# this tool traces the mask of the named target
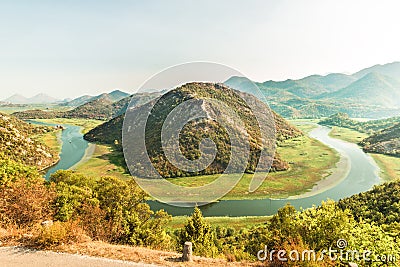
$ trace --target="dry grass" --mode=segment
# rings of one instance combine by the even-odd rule
[[[119,245],[113,245],[98,241],[93,242],[80,243],[72,245],[58,247],[56,251],[76,254],[76,253],[99,257],[136,262],[166,266],[217,266],[260,266],[260,263],[242,262],[229,262],[224,259],[214,259],[194,256],[193,262],[181,262],[181,254],[173,252],[156,250],[140,247],[135,247]]]
[[[100,241],[88,241],[84,242],[69,242],[60,244],[60,245],[47,247],[47,250],[57,252],[62,252],[72,254],[77,254],[118,260],[129,261],[139,263],[153,264],[163,266],[197,266],[201,267],[212,266],[216,267],[223,266],[261,266],[261,262],[249,262],[245,261],[239,262],[230,262],[223,258],[209,258],[193,256],[193,262],[181,262],[181,256],[182,254],[170,251],[155,250],[143,247],[138,247],[123,245],[116,245],[107,243]],[[41,247],[35,244],[35,236],[28,231],[19,229],[6,229],[0,228],[0,246],[16,246],[37,249]]]

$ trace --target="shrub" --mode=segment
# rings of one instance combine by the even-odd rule
[[[54,209],[53,202],[55,198],[55,190],[53,186],[46,184],[44,179],[38,174],[38,172],[30,168],[26,168],[20,164],[11,161],[7,161],[7,164],[0,164],[0,171],[2,179],[2,183],[0,185],[0,222],[4,228],[5,226],[16,225],[19,227],[29,227],[43,220],[52,219],[55,211]],[[11,179],[7,178],[14,177]]]
[[[171,217],[163,211],[159,211],[155,213],[151,211],[149,206],[145,202],[145,193],[137,186],[133,180],[125,181],[112,177],[102,177],[97,179],[78,174],[72,171],[59,171],[51,177],[51,181],[56,183],[57,196],[56,201],[57,211],[56,218],[65,221],[72,220],[79,220],[80,225],[92,239],[96,239],[109,242],[156,247],[169,244],[167,237],[164,231],[164,226]]]
[[[218,252],[215,242],[215,237],[214,232],[209,224],[205,221],[199,208],[195,206],[192,216],[188,220],[186,224],[179,234],[179,244],[183,249],[183,244],[188,241],[193,243],[193,252],[198,255],[215,257]]]
[[[83,230],[79,226],[76,221],[63,222],[57,221],[51,225],[47,226],[40,226],[38,230],[37,234],[34,238],[35,245],[44,248],[48,248],[69,243],[70,244],[76,242],[81,242],[91,240],[85,234]]]

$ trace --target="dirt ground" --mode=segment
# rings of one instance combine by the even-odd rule
[[[117,245],[113,245],[101,242],[87,242],[73,245],[63,246],[58,247],[55,251],[45,251],[35,250],[17,246],[11,247],[0,247],[0,266],[15,267],[23,267],[27,266],[34,267],[62,267],[66,266],[87,267],[116,267],[139,266],[149,267],[158,266],[197,266],[201,267],[210,266],[216,267],[223,266],[260,266],[256,263],[242,262],[228,262],[224,259],[214,259],[194,256],[192,262],[181,262],[181,254],[173,252],[154,250],[141,247],[136,247]]]

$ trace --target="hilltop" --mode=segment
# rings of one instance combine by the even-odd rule
[[[368,68],[366,68],[355,73],[351,76],[358,78],[362,78],[369,73],[373,73],[373,72],[377,73],[394,78],[398,80],[400,80],[400,62],[391,62],[393,63],[382,64],[378,64]]]
[[[203,119],[186,124],[179,136],[180,142],[180,148],[182,152],[187,158],[194,159],[199,157],[198,142],[206,136],[210,138],[215,142],[218,152],[214,161],[207,169],[200,173],[182,173],[169,163],[162,151],[160,141],[157,137],[157,132],[162,128],[162,123],[171,110],[178,104],[190,99],[201,102],[203,98],[221,99],[235,110],[236,110],[244,123],[252,141],[254,142],[250,142],[251,152],[247,171],[253,171],[255,162],[257,161],[257,153],[262,146],[261,141],[257,139],[257,130],[256,123],[250,113],[249,108],[242,99],[258,102],[260,101],[252,95],[233,90],[226,86],[218,84],[204,83],[190,83],[170,91],[164,95],[162,101],[157,102],[157,111],[152,111],[152,115],[147,122],[146,126],[150,134],[146,140],[149,145],[148,150],[152,161],[154,161],[160,172],[165,174],[165,177],[170,177],[205,174],[221,173],[225,168],[230,158],[230,142],[226,132],[214,121],[210,119]],[[109,144],[121,144],[122,138],[122,131],[123,117],[122,115],[93,129],[86,134],[84,138],[92,142],[97,142]],[[302,135],[301,131],[290,125],[281,117],[273,112],[277,133],[278,140],[283,140]],[[130,125],[137,125],[142,122],[138,119],[142,114],[147,114],[148,110],[156,103],[154,101],[130,110],[129,117],[134,119],[129,121]],[[272,168],[274,170],[286,170],[289,165],[276,154]],[[200,112],[215,115],[215,111],[204,103],[202,103]],[[234,132],[241,136],[237,124],[231,123]],[[264,117],[257,120],[269,120],[268,116],[264,115]]]
[[[50,127],[34,126],[11,116],[0,113],[0,159],[15,160],[13,161],[21,162],[29,166],[34,166],[39,169],[43,169],[52,165],[58,160],[58,156],[53,154],[53,152],[45,145],[35,141],[32,137],[39,134],[43,134],[54,130]]]
[[[91,101],[95,100],[99,98],[103,98],[106,96],[108,97],[110,101],[115,102],[119,101],[120,100],[129,96],[130,94],[127,93],[117,89],[109,93],[104,93],[96,96],[84,95],[74,99],[62,103],[63,106],[68,106],[75,107],[83,105]]]

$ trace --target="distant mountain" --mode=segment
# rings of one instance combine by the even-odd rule
[[[29,103],[36,104],[40,104],[55,103],[59,101],[59,99],[57,99],[42,93],[41,93],[29,98],[28,99]]]
[[[398,80],[400,80],[400,62],[392,62],[394,63],[390,63],[382,65],[376,65],[362,70],[358,72],[353,74],[352,76],[358,79],[361,78],[366,75],[373,72],[377,73],[394,78]]]
[[[59,101],[58,99],[52,97],[42,93],[29,98],[27,98],[23,96],[18,94],[14,94],[14,95],[2,101],[14,104],[44,104],[55,103]]]
[[[34,166],[43,169],[53,165],[59,158],[57,154],[52,151],[45,145],[34,140],[33,136],[53,131],[53,128],[49,127],[35,126],[31,125],[12,116],[0,113],[0,159],[10,159],[19,162],[21,162],[29,166]]]
[[[115,90],[109,93],[105,93],[95,96],[85,95],[63,103],[60,105],[75,107],[83,105],[91,101],[95,100],[99,98],[104,98],[106,94],[111,102],[116,102],[120,100],[129,96],[130,94],[124,92],[119,90]]]
[[[129,96],[130,96],[130,94],[123,92],[119,90],[115,90],[109,93],[108,94],[108,95],[113,102],[116,102],[120,100]]]
[[[369,137],[362,141],[363,148],[367,152],[386,154],[396,156],[400,156],[400,123],[398,123]]]
[[[313,98],[322,94],[335,91],[347,86],[356,80],[353,76],[337,73],[324,76],[316,75],[309,76],[298,80],[273,81],[272,80],[261,83],[255,83],[266,96],[271,96],[279,94],[283,94],[287,97],[290,97]],[[246,92],[251,93],[254,87],[253,82],[247,79],[248,78],[233,76],[223,83],[232,88]]]
[[[92,100],[84,104],[62,114],[62,117],[69,118],[82,118],[104,120],[109,120],[115,117],[125,113],[128,106],[131,101],[133,106],[137,106],[146,103],[151,100],[157,97],[160,93],[157,92],[153,93],[140,93],[125,97],[121,99],[122,96],[127,94],[119,91],[115,91],[111,93],[106,93],[96,97]],[[120,99],[116,102],[115,99]]]
[[[160,95],[159,91],[154,93],[138,93],[121,99],[115,102],[113,99],[118,99],[124,94],[116,95],[112,95],[105,93],[95,97],[91,97],[91,100],[79,106],[67,111],[63,111],[33,110],[12,113],[15,117],[22,119],[40,119],[63,118],[81,118],[86,119],[109,120],[124,113],[130,102],[132,99],[132,106],[141,105],[155,98]]]
[[[154,133],[161,129],[162,123],[168,114],[170,109],[189,99],[199,101],[202,111],[206,114],[214,114],[214,110],[202,101],[202,97],[217,99],[222,99],[235,110],[236,110],[247,127],[249,135],[253,137],[254,142],[250,143],[251,149],[248,171],[254,171],[254,163],[258,154],[258,149],[262,146],[261,141],[253,136],[256,132],[256,127],[249,127],[254,123],[247,106],[243,104],[243,97],[252,101],[260,101],[253,96],[235,91],[225,86],[209,83],[189,83],[170,91],[162,96],[162,100],[157,102],[146,125],[146,129],[151,129],[149,139],[145,142],[150,146],[148,149],[150,158],[154,163],[156,168],[164,177],[189,176],[204,174],[221,173],[226,166],[230,151],[230,143],[227,139],[226,134],[214,120],[205,118],[200,120],[191,122],[183,128],[180,134],[180,139],[185,141],[180,143],[180,148],[183,154],[188,158],[196,158],[198,151],[198,143],[205,131],[216,144],[218,152],[213,163],[208,168],[201,172],[197,173],[188,173],[179,171],[172,165],[168,161],[162,151],[160,141]],[[84,138],[92,142],[97,142],[109,144],[121,144],[122,138],[122,128],[124,117],[125,116],[121,115],[93,129],[86,134]],[[277,131],[278,139],[289,139],[303,134],[299,130],[289,124],[281,117],[273,112]],[[129,122],[133,125],[140,125],[142,122],[139,117],[147,113],[154,103],[148,103],[129,110],[130,116],[133,120]],[[277,154],[274,159],[272,169],[275,170],[284,170],[288,168],[288,164]],[[230,122],[233,133],[237,132],[239,137],[243,138],[243,134],[238,130],[238,124],[234,122]],[[146,170],[142,168],[138,168],[136,174],[140,176],[146,175]],[[189,113],[199,107],[198,106],[191,108],[187,108]],[[256,118],[259,120],[266,120],[270,118]],[[139,151],[136,153],[144,153],[144,151]]]
[[[25,97],[19,94],[15,94],[10,97],[2,101],[15,104],[26,104],[28,102],[28,98]]]
[[[338,101],[344,101],[342,100],[353,102],[386,107],[400,107],[400,81],[388,76],[383,75],[376,72],[371,72],[344,88],[334,92],[323,95],[322,98]]]
[[[113,110],[112,106],[113,102],[111,98],[108,94],[103,94],[98,97],[90,101],[71,110],[64,112],[63,117],[66,118],[80,118],[93,119],[106,120],[112,118]]]
[[[63,103],[60,104],[63,106],[70,106],[74,107],[82,105],[90,101],[93,97],[94,96],[87,95],[83,95],[83,96],[67,101],[66,101]]]
[[[338,73],[334,73],[323,76],[321,75],[312,75],[301,79],[295,80],[290,79],[283,81],[267,81],[262,83],[258,82],[255,83],[259,88],[270,107],[283,116],[289,118],[315,118],[326,117],[340,112],[347,113],[352,117],[360,117],[377,118],[397,116],[400,115],[400,62],[395,62],[390,64],[378,65],[364,69],[352,75]],[[235,77],[229,79],[223,83],[235,89],[245,92],[253,93],[253,82],[243,77]]]

